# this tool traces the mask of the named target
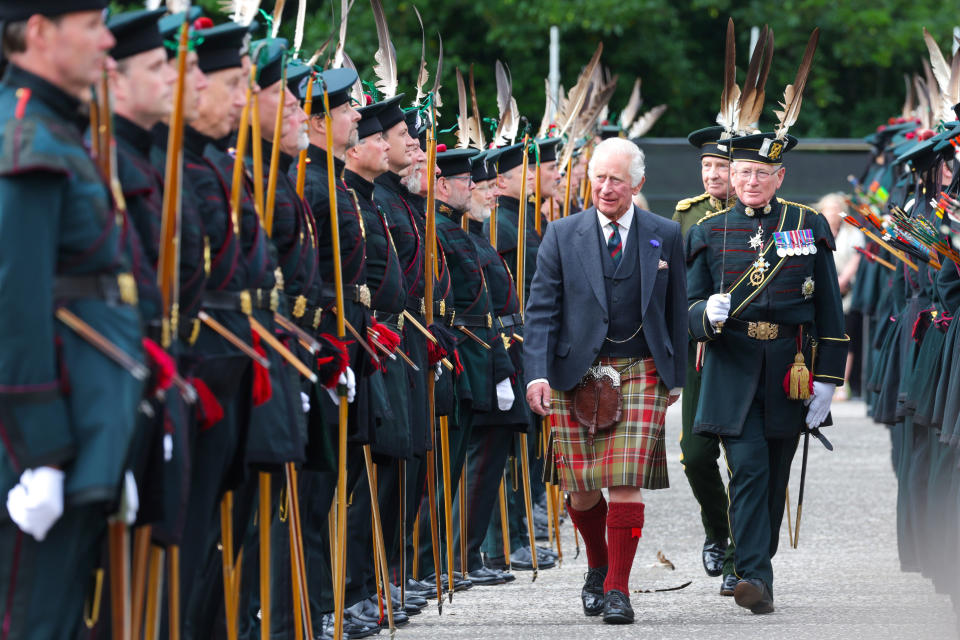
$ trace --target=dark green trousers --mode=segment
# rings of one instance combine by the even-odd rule
[[[692,492],[700,507],[703,527],[706,539],[724,541],[730,536],[727,516],[728,500],[721,476],[718,461],[721,452],[718,438],[694,434],[692,430],[700,395],[701,379],[700,372],[696,370],[696,342],[690,341],[688,345],[688,354],[686,378],[681,400],[682,404],[681,461]]]
[[[450,465],[450,479],[452,490],[451,505],[454,506],[460,475],[464,469],[472,427],[472,415],[468,404],[460,403],[457,426],[450,425],[449,435],[451,456]],[[425,495],[420,514],[419,578],[430,576],[434,573],[432,542],[430,527],[429,498]],[[437,450],[427,455],[436,454],[437,498],[437,515],[439,531],[441,573],[445,572],[446,560],[446,545],[442,458],[440,454],[441,442],[439,430],[439,418],[437,418]],[[453,551],[455,560],[459,557],[459,547]]]
[[[12,640],[56,640],[80,637],[86,597],[92,597],[93,572],[100,564],[106,530],[106,520],[102,504],[77,507],[69,507],[50,530],[43,542],[37,542],[32,536],[23,533],[9,519],[0,524],[0,615],[4,622],[3,637]],[[100,604],[100,619],[110,616],[109,599],[103,598]]]
[[[798,437],[786,439],[767,439],[764,434],[764,422],[763,390],[762,383],[748,411],[741,435],[737,437],[723,436],[721,440],[731,473],[729,518],[735,543],[734,562],[735,573],[740,578],[761,578],[773,591],[773,575],[771,559],[776,553],[785,505],[785,495],[790,473],[790,468],[798,443]]]
[[[467,524],[466,546],[467,550],[467,571],[473,571],[482,567],[480,548],[487,533],[488,525],[494,520],[499,527],[499,514],[498,503],[500,482],[513,434],[509,428],[490,425],[473,429],[468,446],[467,461],[467,494],[466,498]],[[455,509],[455,542],[457,546],[456,565],[459,566],[459,547],[462,530],[459,524],[459,503],[465,497],[458,494]]]

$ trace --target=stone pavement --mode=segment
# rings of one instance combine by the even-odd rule
[[[455,595],[453,603],[445,602],[442,616],[438,616],[435,600],[398,633],[398,638],[466,640],[500,638],[547,640],[602,638],[748,638],[833,640],[850,638],[927,640],[957,638],[957,620],[948,597],[935,593],[930,583],[916,574],[901,574],[897,557],[895,523],[896,485],[890,462],[890,445],[887,430],[868,419],[860,402],[834,404],[835,427],[824,429],[837,449],[832,454],[811,439],[804,510],[798,549],[789,549],[787,527],[784,521],[779,552],[773,561],[776,577],[776,613],[756,617],[718,594],[720,579],[705,576],[699,557],[703,536],[697,508],[679,462],[680,403],[668,410],[667,423],[670,489],[646,492],[646,523],[631,577],[631,590],[671,587],[692,581],[683,591],[631,594],[638,621],[632,626],[605,626],[599,618],[584,618],[578,595],[586,567],[585,553],[574,559],[573,535],[569,520],[560,527],[565,559],[562,567],[542,571],[532,585],[530,572],[518,572],[515,583],[494,587],[477,587]],[[794,463],[791,489],[798,488],[802,443]],[[654,566],[660,550],[677,568],[672,571]],[[792,494],[794,515],[797,496]]]

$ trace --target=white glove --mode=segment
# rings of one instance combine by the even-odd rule
[[[434,376],[435,382],[439,381],[440,378],[443,372],[443,368],[439,362],[435,364],[435,369]]]
[[[310,396],[305,392],[301,391],[300,395],[302,406],[303,413],[307,414],[310,410],[311,405],[310,404]]]
[[[731,302],[730,294],[713,294],[708,298],[705,311],[709,322],[713,325],[723,322],[729,317],[729,313]]]
[[[511,409],[515,401],[515,397],[509,377],[499,382],[496,386],[496,391],[498,408],[502,411],[507,411]]]
[[[348,366],[344,373],[341,374],[335,387],[325,389],[328,394],[334,403],[338,405],[340,401],[338,391],[339,386],[343,385],[347,387],[347,397],[348,403],[354,402],[356,391],[356,384],[355,375],[351,368]]]
[[[63,497],[64,471],[44,466],[24,471],[18,484],[7,493],[7,508],[12,520],[23,531],[31,535],[38,541],[43,541],[47,533],[63,512]]]
[[[118,510],[114,517],[130,526],[135,523],[139,507],[138,489],[132,470],[125,471]]]
[[[163,457],[165,462],[171,461],[173,456],[173,439],[171,434],[167,433],[168,434],[164,434],[163,441]]]
[[[825,420],[829,412],[836,385],[831,383],[826,383],[814,381],[813,386],[813,395],[804,402],[808,407],[806,422],[807,426],[812,429],[820,426]]]

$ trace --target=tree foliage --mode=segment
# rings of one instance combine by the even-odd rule
[[[536,126],[544,109],[544,82],[549,70],[549,27],[560,27],[561,81],[568,88],[599,42],[604,41],[603,63],[621,79],[610,109],[613,114],[625,105],[635,76],[642,77],[645,108],[665,102],[669,108],[649,135],[679,136],[712,123],[717,113],[722,77],[723,42],[727,17],[733,17],[737,27],[739,80],[747,67],[750,27],[769,24],[775,33],[775,52],[763,122],[772,125],[774,104],[793,77],[812,27],[821,27],[820,43],[800,118],[793,130],[799,136],[862,137],[891,116],[898,115],[903,101],[903,74],[920,71],[922,57],[926,55],[921,29],[925,25],[948,53],[953,31],[942,2],[931,0],[783,0],[777,3],[758,0],[693,0],[684,4],[670,0],[449,0],[417,3],[426,28],[428,66],[433,84],[439,33],[443,39],[443,126],[453,124],[456,99],[455,66],[465,73],[474,64],[481,115],[496,117],[494,65],[498,58],[509,66],[520,111]],[[401,90],[412,90],[421,50],[420,29],[410,0],[383,0],[397,54]],[[373,55],[378,43],[368,0],[357,0],[350,12],[346,50],[359,67],[363,79],[372,80]],[[332,37],[327,53],[334,52],[340,4],[310,0],[303,58]],[[292,38],[297,0],[288,0],[281,32]],[[201,0],[210,15],[219,14],[218,0]],[[265,1],[264,8],[272,12],[273,4]]]

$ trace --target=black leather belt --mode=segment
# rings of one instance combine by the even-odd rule
[[[137,286],[134,276],[128,272],[118,274],[74,275],[59,275],[54,278],[53,295],[56,300],[72,300],[86,298],[101,299],[112,305],[123,304],[136,305],[138,301]]]
[[[514,313],[497,317],[496,322],[499,324],[500,328],[507,328],[515,326],[522,326],[523,322],[522,314],[518,313]]]
[[[369,287],[365,284],[360,285],[344,285],[343,291],[345,299],[358,303],[367,308],[370,308],[371,302],[371,295]],[[325,283],[322,288],[322,293],[323,297],[335,300],[336,296],[335,286],[331,283]]]
[[[379,322],[401,331],[403,330],[405,319],[403,313],[395,314],[378,311],[374,311],[373,316]]]
[[[205,291],[202,296],[203,306],[206,309],[238,311],[249,315],[254,308],[276,311],[279,304],[279,295],[276,289],[251,289],[253,290],[229,291]]]
[[[452,325],[456,327],[475,328],[491,328],[493,325],[493,319],[490,313],[483,315],[478,315],[460,314],[456,315],[452,323]]]
[[[795,325],[781,324],[763,321],[754,322],[741,320],[737,318],[728,318],[724,323],[724,328],[729,327],[752,338],[762,341],[787,338],[795,338],[800,325]]]

